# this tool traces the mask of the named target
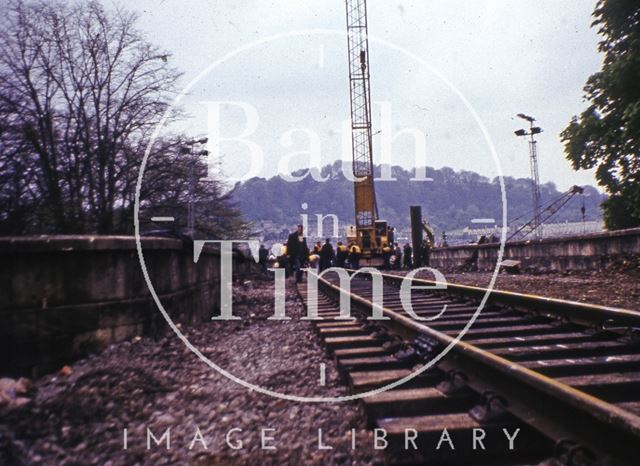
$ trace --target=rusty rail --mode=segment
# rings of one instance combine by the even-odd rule
[[[493,392],[506,401],[508,411],[525,423],[552,439],[568,439],[593,451],[598,457],[613,461],[617,464],[631,464],[637,459],[640,436],[640,417],[611,403],[555,379],[491,351],[466,342],[426,324],[416,321],[405,314],[384,305],[382,312],[392,320],[377,322],[396,335],[401,335],[404,341],[411,345],[418,337],[428,338],[437,344],[440,349],[450,347],[450,352],[437,363],[438,370],[453,371],[465,374],[467,386],[479,393]],[[514,310],[530,315],[550,317],[588,327],[601,329],[606,322],[623,327],[640,327],[640,312],[501,291],[493,291],[487,301],[488,306],[509,311]],[[369,315],[374,305],[362,291],[349,293],[325,278],[319,278],[320,289],[331,299],[338,302],[340,295],[346,293],[357,311]],[[441,295],[453,300],[478,301],[487,293],[485,289],[461,285],[449,285],[446,290],[435,290],[430,296]],[[385,284],[397,285],[404,277],[384,274]],[[435,285],[434,281],[414,279],[414,284]],[[629,345],[629,352],[640,354],[640,349]],[[610,332],[606,332],[614,339],[620,336]],[[602,369],[595,368],[597,374]]]

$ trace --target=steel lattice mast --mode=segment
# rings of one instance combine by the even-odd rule
[[[530,136],[529,145],[530,159],[531,181],[533,208],[533,219],[531,223],[531,228],[536,238],[539,239],[542,237],[542,233],[540,205],[540,189],[538,163],[537,142],[535,136],[543,131],[540,127],[534,126],[535,118],[519,112],[518,117],[529,122],[530,127],[529,131],[522,129],[515,131],[516,136]]]
[[[355,218],[358,237],[366,244],[366,236],[375,242],[375,223],[378,218],[374,187],[373,170],[372,143],[371,111],[368,39],[366,0],[346,0],[346,9],[349,67],[352,143],[353,173],[358,179],[354,184],[355,210]]]
[[[534,214],[534,223],[533,227],[534,235],[538,240],[542,237],[542,233],[540,205],[540,188],[539,173],[537,155],[537,142],[534,138],[534,134],[532,133],[529,143],[530,153],[530,164],[532,183],[531,183]]]

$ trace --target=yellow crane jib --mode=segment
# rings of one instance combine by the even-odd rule
[[[348,45],[352,148],[352,167],[354,178],[355,226],[355,236],[349,238],[361,247],[364,259],[379,255],[384,244],[393,242],[393,229],[389,228],[386,221],[379,219],[374,185],[371,114],[370,81],[368,42],[368,34],[366,0],[346,0],[347,39]]]

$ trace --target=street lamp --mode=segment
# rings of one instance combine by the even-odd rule
[[[530,136],[529,145],[532,195],[533,201],[533,210],[534,218],[532,223],[532,227],[535,237],[539,240],[542,236],[540,214],[540,195],[539,174],[537,156],[537,142],[533,136],[543,131],[540,127],[534,126],[535,118],[519,112],[518,117],[529,122],[529,130],[521,129],[514,131],[515,135],[522,137]]]
[[[207,149],[198,150],[197,146],[205,145],[208,141],[208,138],[204,137],[199,139],[195,139],[185,142],[185,146],[182,146],[181,153],[191,155],[189,175],[189,190],[187,202],[187,231],[189,236],[193,239],[195,232],[195,203],[194,199],[195,181],[195,175],[196,157],[209,155]]]

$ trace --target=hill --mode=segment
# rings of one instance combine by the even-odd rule
[[[447,167],[436,169],[427,167],[426,173],[433,181],[411,181],[414,172],[395,166],[391,170],[396,181],[377,181],[375,185],[380,217],[399,228],[407,228],[409,224],[408,215],[409,205],[422,205],[424,215],[435,228],[448,231],[469,226],[473,218],[493,218],[500,223],[502,205],[500,186],[497,178],[491,180],[471,171],[456,171]],[[315,219],[315,214],[336,214],[342,225],[353,223],[353,183],[346,178],[342,171],[342,162],[337,161],[322,168],[320,174],[328,180],[320,183],[309,176],[298,182],[288,182],[277,176],[269,179],[253,178],[235,186],[233,193],[235,200],[245,217],[252,221],[271,221],[277,225],[290,226],[300,222],[300,214],[307,212],[310,218]],[[509,221],[519,218],[527,222],[531,217],[531,190],[530,179],[504,177],[507,199],[507,211]],[[586,220],[600,220],[600,204],[606,197],[590,186],[585,186],[584,195],[575,197],[553,217],[552,222],[578,221],[582,219],[580,208],[584,199]],[[541,201],[543,205],[561,195],[552,182],[541,185]],[[375,173],[379,176],[381,166],[375,166]],[[301,208],[302,203],[308,203],[306,211]],[[294,175],[302,175],[304,171],[297,171]]]

